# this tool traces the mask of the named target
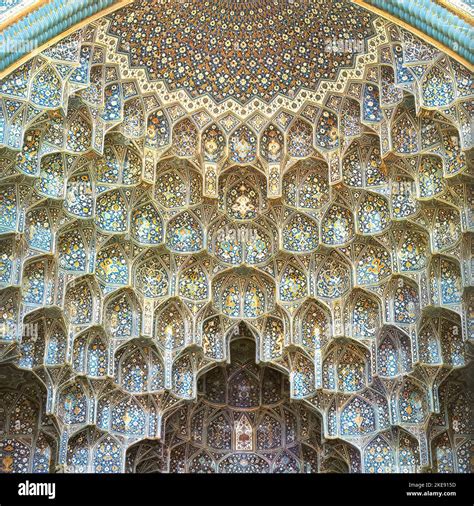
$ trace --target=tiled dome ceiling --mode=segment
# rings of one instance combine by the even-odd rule
[[[130,68],[145,68],[150,81],[162,81],[169,91],[186,90],[192,98],[207,94],[217,102],[232,98],[244,104],[255,97],[269,103],[279,94],[292,98],[302,89],[316,90],[321,79],[334,80],[341,70],[354,68],[357,53],[351,51],[329,52],[328,47],[334,39],[340,40],[364,53],[367,49],[368,42],[376,33],[374,22],[375,16],[357,6],[345,2],[320,0],[312,2],[261,1],[257,0],[231,2],[225,1],[202,1],[164,3],[158,0],[154,0],[125,8],[111,15],[108,33],[118,39],[117,52],[127,56]]]

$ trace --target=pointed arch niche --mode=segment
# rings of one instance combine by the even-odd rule
[[[290,387],[288,377],[274,368],[255,362],[256,345],[254,340],[241,334],[234,335],[230,343],[230,363],[220,365],[203,374],[198,381],[198,402],[185,402],[165,420],[163,440],[164,448],[163,472],[212,473],[279,473],[283,472],[296,473],[318,472],[321,449],[321,421],[318,415],[301,401],[290,400]]]

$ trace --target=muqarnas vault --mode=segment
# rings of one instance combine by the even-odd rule
[[[464,63],[399,26],[351,2],[251,2],[135,2],[83,25],[14,66],[0,83],[0,464],[1,472],[252,472],[341,473],[471,472],[472,396],[471,343],[474,334],[472,118],[473,76]]]

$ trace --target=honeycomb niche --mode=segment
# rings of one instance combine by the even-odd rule
[[[471,472],[472,404],[472,340],[474,336],[474,194],[472,160],[473,75],[463,64],[407,31],[347,1],[287,6],[287,2],[134,2],[89,24],[33,55],[0,81],[0,472],[122,473],[126,472],[317,473]]]

